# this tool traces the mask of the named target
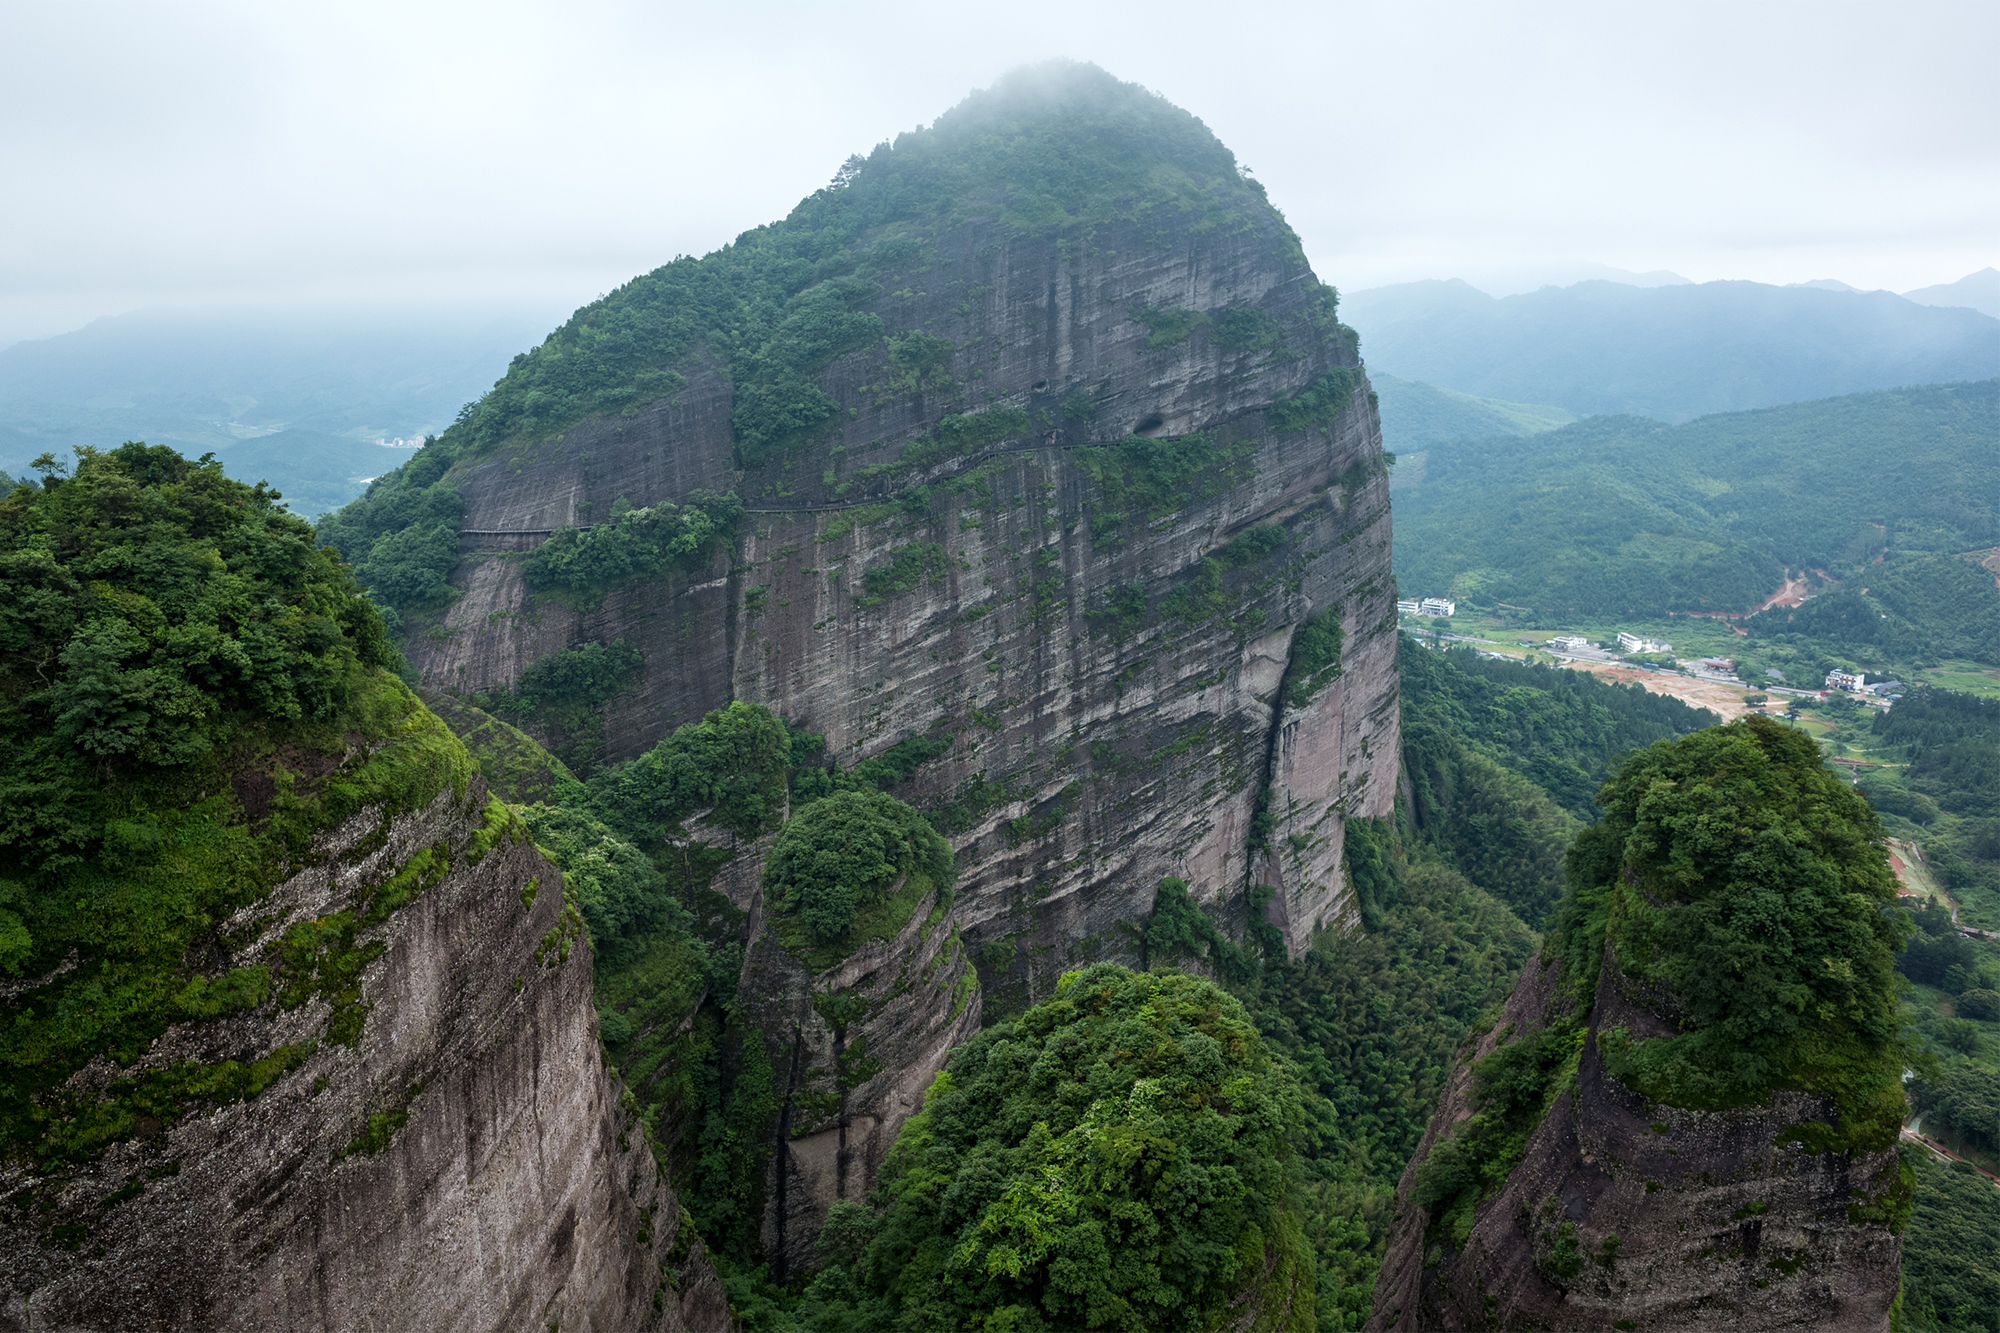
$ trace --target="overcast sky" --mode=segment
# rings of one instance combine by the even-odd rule
[[[1202,118],[1270,188],[1324,279],[1349,290],[1414,278],[1464,276],[1493,291],[1582,276],[1590,264],[1782,283],[1824,277],[1905,291],[2000,263],[2000,4],[1813,3],[1230,3],[788,4],[293,2],[0,3],[0,344],[70,330],[97,316],[155,304],[270,299],[470,299],[564,311],[679,253],[702,253],[787,210],[854,152],[922,123],[1018,63],[1068,55],[1156,89]]]

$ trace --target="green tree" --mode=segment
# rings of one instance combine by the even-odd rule
[[[841,941],[863,909],[874,902],[902,875],[923,874],[947,893],[953,876],[952,850],[921,815],[896,798],[876,792],[845,789],[811,803],[785,824],[765,861],[764,884],[769,900],[783,911],[797,914],[814,941],[823,945]]]
[[[786,775],[791,756],[790,734],[782,721],[764,707],[739,701],[709,713],[700,723],[685,724],[638,759],[607,769],[591,779],[589,799],[597,813],[631,839],[648,846],[674,835],[683,819],[708,808],[710,821],[747,839],[774,828],[784,815]]]
[[[1247,1297],[1272,1317],[1311,1327],[1313,1265],[1286,1197],[1295,1141],[1302,1128],[1300,1092],[1288,1065],[1269,1050],[1241,1005],[1210,982],[1176,973],[1138,973],[1103,963],[1062,979],[1053,998],[959,1047],[900,1136],[882,1175],[883,1212],[863,1260],[830,1266],[813,1284],[823,1315],[861,1315],[863,1326],[1144,1329],[1210,1329]],[[828,1245],[835,1253],[857,1247],[856,1219],[843,1215]],[[844,1287],[860,1300],[828,1301]]]

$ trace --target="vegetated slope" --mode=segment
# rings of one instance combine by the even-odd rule
[[[89,1327],[505,1322],[523,1307],[573,1322],[675,1328],[715,1317],[721,1293],[649,1157],[629,1139],[638,1128],[590,1051],[589,963],[574,902],[508,807],[488,797],[462,745],[387,669],[397,661],[376,614],[343,566],[270,496],[156,445],[83,454],[0,501],[0,959],[9,1014],[0,1044],[0,1146],[10,1180],[0,1214],[0,1278],[34,1322]],[[669,1302],[657,1274],[678,1238],[689,1279]],[[438,1233],[461,1236],[474,1258],[436,1265]]]
[[[1886,292],[1858,293],[1742,282],[1718,282],[1646,288],[1595,280],[1496,300],[1456,280],[1405,284],[1351,293],[1346,313],[1360,331],[1372,365],[1388,373],[1480,396],[1516,402],[1553,404],[1579,415],[1629,414],[1669,421],[1894,387],[1985,378],[2000,364],[2000,321],[1970,309],[1928,307]]]
[[[1893,1151],[1904,1109],[1901,1073],[1912,1053],[1900,1034],[1891,964],[1904,932],[1875,816],[1802,734],[1757,717],[1657,744],[1632,756],[1604,790],[1605,820],[1579,836],[1568,855],[1569,886],[1542,960],[1522,978],[1497,1030],[1466,1052],[1402,1192],[1402,1207],[1370,1326],[1467,1327],[1489,1322],[1597,1329],[1639,1318],[1763,1327],[1877,1327],[1888,1317],[1913,1181]]]
[[[1950,905],[1935,898],[1914,905],[1910,940],[1896,964],[1911,984],[1902,1011],[1933,1059],[1908,1085],[1921,1133],[1992,1174],[2000,1170],[2000,946],[1989,932],[2000,927],[2000,759],[2000,703],[1949,691],[1916,690],[1873,719],[1874,731],[1892,746],[1876,757],[1906,762],[1867,768],[1862,788],[1892,836],[1904,842],[1904,861],[1919,860],[1911,891],[1936,886],[1950,896]],[[1949,1333],[1989,1328],[2000,1320],[2000,1246],[2000,1191],[1963,1163],[1939,1165],[1926,1153],[1911,1153],[1919,1166],[1912,1219],[1903,1244],[1905,1327]]]
[[[1530,435],[1574,422],[1576,415],[1561,408],[1484,399],[1419,382],[1372,372],[1371,379],[1382,415],[1385,447],[1408,463],[1407,454],[1447,441],[1489,438],[1498,435]]]
[[[373,438],[418,438],[449,423],[463,402],[487,390],[516,350],[545,327],[543,317],[516,310],[398,305],[380,308],[320,307],[142,311],[98,320],[77,332],[0,348],[0,468],[18,474],[41,452],[68,458],[76,444],[107,449],[134,438],[172,445],[189,458],[213,450],[223,458],[226,474],[250,482],[267,479],[307,516],[351,501],[363,488],[349,479],[376,476],[408,457],[378,450],[355,468],[340,455]],[[300,431],[278,452],[269,431]]]
[[[1904,1277],[1903,1327],[1915,1333],[1974,1333],[2000,1323],[2000,1191],[1968,1167],[1941,1165],[1925,1155],[1916,1159],[1917,1183],[1912,1216],[1904,1241],[1903,1271]]]
[[[1883,748],[1875,757],[1888,761],[1861,771],[1862,788],[1897,836],[1918,840],[1929,877],[1960,902],[1964,924],[2000,932],[2000,701],[1945,690],[1917,689],[1868,721],[1869,729]]]
[[[1900,590],[1877,611],[1922,634],[1956,624],[1955,645],[1992,654],[1972,568],[1920,561],[2000,542],[2000,380],[1872,393],[1665,426],[1629,418],[1598,418],[1533,436],[1439,445],[1428,452],[1422,485],[1398,492],[1397,573],[1407,588],[1452,589],[1462,600],[1530,607],[1546,614],[1753,610],[1792,572],[1818,570],[1838,579]],[[1771,618],[1817,613],[1773,611]]]

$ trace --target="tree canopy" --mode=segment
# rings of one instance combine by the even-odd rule
[[[783,826],[765,861],[764,885],[771,902],[782,911],[797,914],[815,943],[830,944],[843,938],[863,908],[878,899],[901,875],[922,874],[946,892],[953,879],[953,854],[949,844],[914,810],[894,797],[872,791],[842,790],[820,798],[798,812]]]
[[[1064,976],[1052,998],[960,1046],[927,1095],[923,1111],[906,1124],[881,1175],[886,1211],[877,1218],[850,1204],[835,1212],[822,1245],[834,1261],[816,1280],[801,1311],[816,1327],[1198,1329],[1214,1327],[1236,1300],[1249,1295],[1270,1311],[1286,1304],[1301,1318],[1313,1308],[1313,1265],[1285,1199],[1295,1138],[1301,1127],[1301,1094],[1288,1064],[1272,1054],[1242,1006],[1211,982],[1177,973],[1136,973],[1109,963]]]
[[[0,505],[0,854],[22,869],[60,864],[101,844],[105,782],[212,760],[246,725],[325,722],[348,706],[355,670],[395,660],[382,626],[342,563],[313,546],[311,528],[281,508],[279,494],[231,480],[211,458],[192,463],[166,447],[129,443],[111,452],[80,450],[73,477],[53,469],[41,488],[17,487]]]

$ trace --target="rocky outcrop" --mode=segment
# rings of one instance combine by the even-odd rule
[[[1895,1150],[1852,1154],[1809,1151],[1793,1127],[1833,1122],[1837,1108],[1800,1093],[1778,1092],[1765,1105],[1709,1114],[1650,1102],[1605,1071],[1595,1034],[1623,1027],[1636,1039],[1674,1031],[1631,991],[1608,948],[1575,1084],[1555,1101],[1501,1192],[1483,1204],[1462,1247],[1431,1233],[1428,1215],[1410,1201],[1417,1172],[1439,1139],[1471,1115],[1472,1066],[1511,1031],[1517,1036],[1546,1023],[1556,991],[1556,963],[1531,964],[1494,1028],[1463,1050],[1440,1107],[1399,1185],[1399,1213],[1377,1281],[1371,1329],[1549,1328],[1883,1330],[1899,1286],[1900,1238],[1884,1224],[1851,1219],[1897,1186]]]
[[[856,1125],[887,1143],[966,1013],[1010,1013],[1049,993],[1061,972],[1099,958],[1138,960],[1136,933],[1168,876],[1238,932],[1260,913],[1298,954],[1319,929],[1347,929],[1358,919],[1341,863],[1345,819],[1392,812],[1399,741],[1389,503],[1378,416],[1355,350],[1277,213],[1260,202],[1222,227],[1197,209],[1164,208],[1061,233],[970,205],[869,271],[855,310],[879,317],[889,337],[838,356],[813,381],[837,409],[823,435],[746,471],[735,466],[728,370],[700,349],[672,367],[687,383],[667,399],[572,426],[557,438],[466,455],[451,474],[464,508],[458,600],[406,647],[427,686],[464,692],[508,687],[532,663],[570,646],[622,640],[645,656],[639,679],[606,707],[606,755],[626,759],[731,699],[760,703],[824,738],[842,764],[864,760],[913,735],[955,738],[894,793],[927,811],[957,849],[960,883],[948,920],[876,968],[882,978],[925,972],[940,938],[976,965],[982,999],[939,1028],[920,1006],[870,1011],[869,1051],[903,1050],[913,1063],[844,1094],[848,1174],[797,1167],[850,1195],[868,1186],[877,1149],[856,1147]],[[749,510],[734,549],[703,570],[631,580],[588,598],[540,596],[525,586],[520,553],[550,529],[605,520],[617,504],[681,503],[699,489],[737,492]],[[813,1017],[812,997],[830,984],[752,935],[741,993],[770,1017],[763,1036],[779,1071],[796,1047],[802,1069],[828,1070],[834,1030]],[[1338,656],[1305,678],[1294,643],[1306,623],[1337,628]],[[1016,421],[978,448],[938,447],[949,417]],[[920,332],[947,353],[920,376],[894,363],[893,339]],[[757,875],[748,864],[730,870],[726,895],[754,921]],[[820,1151],[811,1128],[785,1150],[795,1164]],[[1316,385],[1327,394],[1323,412],[1293,404]],[[884,253],[864,234],[853,253]]]
[[[953,1047],[977,1031],[982,1013],[977,978],[961,939],[932,891],[914,901],[907,921],[889,938],[871,940],[848,957],[815,974],[809,950],[785,947],[778,926],[759,906],[750,926],[751,941],[737,1002],[763,1032],[782,1103],[774,1134],[762,1242],[777,1282],[816,1266],[815,1245],[827,1210],[835,1200],[863,1198],[903,1122],[921,1108],[923,1096]]]
[[[434,857],[415,897],[352,940],[355,950],[380,949],[359,975],[358,995],[317,995],[293,1009],[274,1002],[229,1019],[170,1028],[132,1071],[89,1066],[71,1081],[78,1088],[122,1074],[239,1059],[302,1043],[309,1055],[253,1096],[163,1125],[155,1120],[82,1167],[42,1175],[17,1164],[0,1171],[0,1281],[5,1281],[0,1326],[19,1328],[423,1328],[717,1329],[730,1323],[721,1287],[656,1168],[642,1129],[602,1067],[591,999],[591,955],[560,877],[476,779],[392,820],[372,808],[319,835],[303,868],[223,926],[238,958],[255,957],[294,927],[344,909],[424,856]],[[341,1041],[333,1005],[358,1006],[358,1034]]]

